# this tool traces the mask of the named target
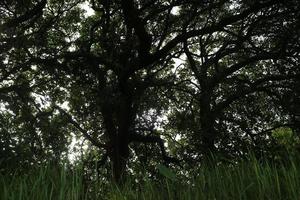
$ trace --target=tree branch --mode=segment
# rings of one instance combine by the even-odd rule
[[[157,143],[161,151],[162,155],[162,159],[167,163],[181,164],[180,163],[180,161],[176,158],[171,157],[167,155],[164,145],[164,140],[159,137],[160,136],[147,135],[147,136],[134,133],[136,134],[130,134],[130,142],[150,143]]]
[[[134,29],[137,36],[139,40],[139,53],[141,57],[140,58],[142,59],[147,57],[151,48],[151,44],[152,40],[150,34],[146,32],[145,25],[142,21],[142,19],[138,16],[138,12],[134,5],[134,1],[132,0],[122,0],[121,3],[122,8],[127,26]]]
[[[32,18],[37,15],[40,15],[42,12],[47,3],[47,0],[43,0],[37,4],[36,5],[36,6],[32,8],[32,9],[28,11],[24,14],[14,19],[11,19],[7,21],[7,22],[2,25],[4,27],[15,27],[24,22],[31,19]]]
[[[210,26],[208,26],[198,30],[192,30],[188,32],[185,32],[176,36],[176,37],[169,42],[160,50],[151,55],[150,59],[146,60],[148,61],[143,64],[145,65],[149,65],[165,56],[175,47],[180,43],[185,41],[190,38],[201,35],[209,34],[214,32],[223,30],[224,27],[230,24],[232,24],[241,20],[247,17],[249,14],[258,12],[260,10],[266,7],[271,6],[277,3],[277,1],[269,1],[262,3],[258,3],[251,7],[245,10],[239,14],[226,17],[222,19],[217,23]]]
[[[94,145],[99,148],[103,148],[106,149],[109,147],[106,145],[101,143],[89,135],[87,131],[82,128],[81,127],[75,120],[73,120],[72,116],[63,109],[60,107],[56,105],[53,107],[55,108],[60,111],[60,112],[66,116],[69,122],[70,123],[82,133],[84,137],[88,140]]]
[[[265,92],[265,91],[267,88],[267,86],[260,86],[260,85],[269,81],[279,81],[288,80],[292,78],[300,79],[300,74],[295,74],[297,75],[278,75],[268,76],[257,80],[250,85],[250,86],[243,89],[242,88],[238,89],[237,90],[234,94],[230,95],[227,99],[217,104],[214,110],[214,112],[218,113],[225,109],[226,108],[232,103],[237,100],[243,98],[247,95],[256,92]]]

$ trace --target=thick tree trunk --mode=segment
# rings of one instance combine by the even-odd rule
[[[102,113],[106,130],[106,133],[108,137],[110,145],[110,149],[109,156],[111,161],[112,167],[112,179],[116,184],[121,185],[124,183],[126,176],[126,168],[129,156],[129,137],[130,129],[134,121],[134,114],[132,108],[130,98],[124,95],[120,97],[117,105],[111,105],[111,107],[106,107],[102,109]]]
[[[204,153],[208,155],[214,153],[216,149],[215,149],[216,147],[215,146],[216,132],[214,128],[214,122],[212,118],[208,116],[210,115],[208,114],[205,114],[201,115],[201,122],[202,140],[202,144],[204,149]]]
[[[122,141],[121,137],[119,138],[118,138],[114,145],[113,145],[111,154],[112,170],[112,176],[113,180],[116,184],[120,185],[123,183],[124,183],[126,176],[126,167],[129,155],[129,147],[127,142]]]
[[[203,152],[205,155],[210,157],[215,151],[216,150],[215,143],[216,138],[217,134],[215,129],[214,126],[215,122],[215,118],[212,112],[210,105],[210,94],[208,93],[204,93],[201,98],[200,101],[200,117],[202,141]]]

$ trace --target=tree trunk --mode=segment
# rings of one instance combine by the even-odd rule
[[[214,127],[215,121],[215,119],[210,106],[210,95],[209,93],[205,93],[201,96],[200,103],[200,120],[201,126],[202,142],[203,152],[205,155],[210,157],[215,151],[215,140],[217,135],[216,131]]]
[[[121,185],[124,183],[126,176],[126,169],[127,163],[129,156],[129,137],[130,129],[134,121],[134,116],[132,108],[130,98],[124,95],[120,97],[117,105],[111,105],[106,107],[102,109],[102,113],[106,130],[106,134],[108,137],[110,145],[110,150],[109,155],[112,165],[112,179],[116,184]]]
[[[113,180],[116,184],[120,185],[123,183],[124,183],[126,176],[126,167],[129,155],[129,147],[127,142],[123,141],[122,140],[120,136],[113,145],[111,154],[112,170],[112,176]]]
[[[202,144],[204,149],[204,153],[207,155],[214,153],[216,149],[215,149],[216,147],[215,146],[216,132],[214,128],[214,122],[212,118],[208,116],[210,115],[208,114],[202,114],[201,117],[200,122],[201,120],[202,141]]]

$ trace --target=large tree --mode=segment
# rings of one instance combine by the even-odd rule
[[[38,48],[47,48],[42,43],[40,36],[40,32],[47,23],[50,23],[50,19],[43,19],[43,15],[47,1],[43,0],[38,2],[24,1],[1,1],[0,6],[0,56],[1,60],[0,67],[0,150],[1,159],[0,164],[1,171],[7,169],[20,169],[30,167],[38,163],[40,164],[51,161],[59,162],[62,157],[63,152],[67,151],[68,140],[64,122],[58,114],[54,115],[53,110],[43,104],[47,97],[55,93],[54,89],[59,87],[52,77],[51,77],[34,64],[29,55],[33,53]]]
[[[293,1],[237,2],[233,4],[224,3],[221,7],[212,8],[206,13],[203,22],[199,20],[192,26],[186,26],[185,33],[203,26],[212,27],[217,21],[237,19],[219,29],[190,38],[183,42],[184,50],[189,67],[193,75],[197,87],[195,87],[196,93],[192,95],[199,118],[199,126],[198,135],[193,138],[200,140],[197,145],[205,151],[214,151],[217,144],[219,148],[226,146],[241,147],[244,143],[235,139],[243,138],[257,144],[265,135],[259,133],[276,126],[294,126],[283,107],[284,97],[288,91],[294,92],[294,83],[300,76],[298,67],[299,63],[299,4]],[[239,19],[230,15],[237,15]],[[194,14],[196,19],[199,15]]]
[[[297,76],[286,58],[295,57],[300,53],[294,47],[297,43],[297,8],[293,1],[286,3],[282,1],[215,1],[173,0],[161,1],[146,0],[86,1],[80,0],[27,2],[28,9],[17,4],[6,1],[1,6],[5,16],[1,22],[1,27],[3,40],[20,39],[17,43],[22,54],[14,57],[14,50],[1,54],[3,62],[9,57],[19,63],[12,63],[12,67],[18,70],[22,69],[36,75],[33,82],[37,80],[50,80],[39,89],[50,104],[48,108],[53,115],[58,110],[61,115],[56,114],[69,122],[76,130],[69,127],[65,131],[79,133],[102,153],[104,162],[108,157],[112,164],[112,174],[115,181],[120,182],[125,175],[127,163],[133,148],[138,149],[137,143],[156,145],[160,149],[163,160],[167,163],[178,162],[173,158],[168,156],[162,136],[166,134],[156,130],[163,111],[169,111],[173,101],[168,101],[175,91],[182,92],[190,91],[189,95],[196,100],[197,112],[193,119],[199,124],[199,132],[192,137],[196,144],[201,144],[203,154],[208,154],[215,149],[216,138],[220,135],[216,125],[228,127],[231,123],[224,118],[236,119],[241,104],[233,104],[242,97],[270,87],[278,81],[290,79]],[[182,76],[173,60],[181,57],[185,55],[188,63],[183,69],[193,71],[193,79],[189,72]],[[284,60],[288,63],[282,63],[284,74],[279,74],[275,64]],[[21,31],[18,36],[9,35],[10,27],[16,27]],[[84,13],[83,5],[88,5],[91,13]],[[64,109],[60,105],[64,102],[68,104]],[[182,99],[187,100],[189,96],[182,95]],[[261,72],[255,69],[254,65],[260,67]]]

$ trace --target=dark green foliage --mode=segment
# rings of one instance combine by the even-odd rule
[[[299,65],[300,49],[299,32],[300,6],[298,1],[267,0],[257,1],[230,1],[216,0],[212,1],[176,0],[159,1],[145,0],[121,0],[109,1],[59,0],[11,1],[5,0],[0,3],[0,169],[2,174],[38,166],[48,162],[57,166],[65,160],[75,163],[84,163],[85,176],[92,180],[113,180],[120,185],[126,182],[127,177],[135,176],[138,181],[150,177],[157,180],[162,177],[157,173],[156,166],[163,175],[173,177],[163,165],[173,170],[191,170],[202,162],[215,158],[212,165],[220,163],[233,163],[240,159],[247,159],[249,149],[259,161],[264,159],[279,162],[286,160],[286,153],[296,154],[299,150],[299,84],[300,76]],[[286,130],[289,134],[282,134],[282,130]]]

